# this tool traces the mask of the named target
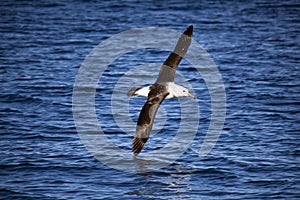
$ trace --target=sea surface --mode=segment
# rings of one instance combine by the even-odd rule
[[[0,7],[0,158],[0,199],[198,199],[300,199],[300,1],[298,1],[209,1],[54,1],[2,1]],[[135,28],[165,28],[182,32],[190,25],[194,26],[193,39],[205,49],[214,61],[222,77],[226,94],[226,120],[220,136],[212,151],[206,156],[199,157],[198,153],[209,127],[212,114],[210,93],[204,80],[193,66],[186,60],[178,67],[176,81],[192,88],[197,100],[183,99],[185,108],[193,113],[192,101],[199,106],[199,127],[190,125],[188,130],[195,131],[196,135],[191,144],[180,157],[166,166],[141,173],[115,169],[95,157],[77,132],[72,109],[73,87],[81,65],[95,47],[115,35]],[[127,72],[148,63],[154,68],[139,70],[142,74],[133,79],[142,85],[150,84],[149,80],[154,80],[161,64],[170,52],[160,50],[142,49],[125,54],[113,61],[102,75],[96,88],[94,105],[97,118],[106,137],[131,157],[131,141],[136,127],[129,124],[126,128],[128,133],[118,126],[115,117],[131,120],[134,126],[145,99],[138,97],[129,100],[130,116],[118,115],[118,110],[112,111],[112,98],[115,86],[122,77],[131,77]],[[147,153],[162,148],[174,138],[180,122],[180,105],[178,100],[165,100],[159,110],[152,134],[143,151],[146,160],[151,161],[152,157]],[[103,155],[122,166],[122,157],[114,156],[114,149],[104,149],[99,146]],[[188,123],[196,122],[192,117]],[[129,163],[136,164],[133,158]]]

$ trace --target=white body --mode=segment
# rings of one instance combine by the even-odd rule
[[[176,84],[173,82],[167,82],[166,85],[167,89],[169,93],[169,95],[165,98],[167,99],[183,97],[190,97],[195,99],[195,95],[194,97],[191,93],[189,93],[188,89],[185,88],[181,86]],[[148,94],[150,90],[150,86],[146,86],[148,87],[144,87],[134,92],[134,96],[148,97]]]

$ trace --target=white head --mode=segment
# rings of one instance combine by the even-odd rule
[[[174,83],[172,83],[168,85],[168,92],[170,93],[167,97],[167,99],[172,98],[185,97],[189,97],[195,99],[196,97],[190,93],[188,89]]]

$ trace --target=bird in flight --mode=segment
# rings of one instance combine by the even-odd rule
[[[153,85],[145,87],[135,87],[129,90],[127,94],[129,97],[134,96],[139,96],[146,97],[147,100],[140,112],[136,128],[136,133],[133,139],[132,146],[132,151],[136,157],[142,150],[150,135],[152,128],[155,116],[160,105],[164,99],[176,98],[183,97],[190,97],[196,99],[187,89],[174,83],[174,78],[176,70],[179,64],[182,59],[186,54],[189,47],[191,43],[193,30],[193,26],[191,24],[184,32],[179,39],[175,48],[164,62],[160,70],[158,77],[156,81]]]

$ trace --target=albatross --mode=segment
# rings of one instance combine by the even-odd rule
[[[129,97],[136,96],[146,97],[147,100],[140,112],[136,128],[136,133],[133,139],[132,146],[132,151],[135,157],[141,152],[150,135],[154,121],[155,116],[160,105],[164,99],[176,98],[183,97],[189,97],[195,99],[195,97],[190,93],[188,89],[174,83],[174,78],[176,70],[179,64],[182,59],[186,54],[189,47],[191,43],[193,30],[193,26],[191,24],[184,32],[180,37],[176,45],[174,50],[170,54],[161,67],[158,77],[156,81],[153,85],[145,87],[135,87],[131,88],[127,94]]]

